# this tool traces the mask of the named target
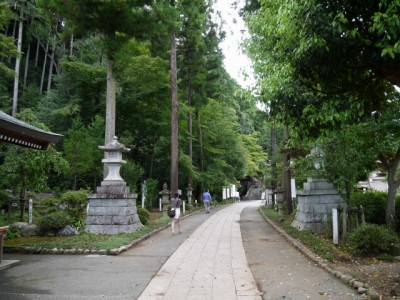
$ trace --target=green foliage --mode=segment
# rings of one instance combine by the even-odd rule
[[[267,158],[267,154],[263,150],[262,146],[260,144],[259,137],[257,133],[253,133],[251,134],[242,134],[240,135],[243,142],[244,147],[245,151],[245,156],[247,168],[247,175],[256,177],[264,172],[265,164]]]
[[[357,206],[362,205],[364,209],[365,219],[367,223],[380,224],[386,224],[385,219],[385,215],[387,204],[388,194],[383,192],[375,191],[368,191],[365,193],[358,192],[353,194],[350,200],[350,204]],[[395,206],[396,216],[400,216],[400,196],[395,197]]]
[[[261,93],[267,95],[266,100],[270,106],[270,111],[274,119],[291,126],[293,130],[305,137],[328,133],[342,124],[354,123],[370,116],[372,112],[381,109],[387,101],[388,90],[394,90],[393,85],[399,84],[399,76],[388,66],[399,65],[400,59],[398,52],[398,39],[400,24],[397,20],[398,3],[394,4],[390,1],[378,1],[367,3],[354,0],[348,1],[337,1],[327,6],[324,0],[310,1],[279,1],[268,0],[260,2],[260,8],[245,17],[252,37],[248,44],[250,55],[253,59],[255,71],[259,74]]]
[[[64,140],[64,147],[65,157],[70,164],[69,173],[72,179],[72,189],[85,188],[89,185],[95,188],[93,183],[96,182],[96,178],[100,177],[102,169],[101,160],[103,155],[102,151],[97,147],[103,143],[102,135],[104,128],[104,123],[102,118],[96,116],[89,126],[85,126],[80,119],[75,119]],[[88,182],[85,178],[91,178],[93,182]]]
[[[78,219],[84,219],[84,218],[86,214],[86,210],[88,203],[88,196],[89,192],[90,191],[81,189],[82,190],[75,191],[71,190],[66,192],[62,194],[60,198],[60,202],[65,205],[66,205],[66,212],[71,218]]]
[[[394,232],[390,230],[386,227],[381,225],[371,224],[365,224],[356,229],[356,231],[349,236],[349,241],[353,246],[356,252],[364,254],[389,254],[395,247],[399,245],[400,241],[398,236]]]
[[[127,163],[122,165],[120,172],[121,176],[130,188],[130,190],[132,193],[136,192],[137,188],[137,184],[142,177],[144,173],[144,169],[141,166],[130,160],[128,160],[125,162]]]
[[[146,179],[146,191],[147,189],[146,200],[145,205],[146,209],[150,210],[154,207],[158,207],[159,203],[159,192],[158,181],[154,179],[148,178],[150,179]]]
[[[72,218],[71,223],[70,221],[70,225],[74,228],[78,230],[80,230],[84,229],[85,225],[85,220],[81,218]]]
[[[47,235],[48,233],[52,233],[55,235],[57,231],[61,229],[70,224],[70,220],[71,221],[69,216],[66,212],[62,211],[58,211],[58,212],[51,213],[41,218],[40,222],[39,223],[39,228],[41,233]]]
[[[8,205],[8,204],[10,200],[10,194],[7,192],[3,190],[0,190],[0,209],[4,209],[9,206]]]
[[[5,241],[7,246],[13,246],[17,247],[20,246],[41,248],[76,249],[95,249],[99,250],[103,249],[108,250],[121,247],[121,246],[130,244],[134,240],[148,233],[152,230],[150,227],[146,226],[142,229],[132,233],[123,233],[116,235],[92,234],[93,233],[82,232],[81,234],[69,237],[23,237],[9,241]]]
[[[387,193],[374,191],[367,191],[366,193],[358,192],[353,194],[350,200],[350,205],[358,206],[362,205],[364,211],[365,219],[367,223],[380,224],[385,224],[385,210],[387,199]]]
[[[219,190],[220,187],[229,183],[236,182],[236,178],[240,178],[247,173],[246,157],[245,156],[246,150],[242,139],[237,137],[240,131],[240,125],[234,110],[223,103],[210,99],[208,105],[204,106],[201,111],[201,123],[196,122],[196,128],[201,127],[203,139],[202,149],[204,169],[201,175],[201,182],[206,185],[211,190]],[[200,149],[199,141],[195,141],[194,146]],[[197,157],[201,157],[199,152]]]
[[[4,164],[0,167],[2,174],[8,174],[0,179],[0,187],[15,189],[16,193],[27,189],[37,192],[88,189],[95,190],[102,178],[102,153],[97,147],[104,144],[104,128],[105,102],[110,104],[107,91],[107,66],[111,66],[114,72],[108,74],[118,82],[115,92],[117,99],[115,125],[117,137],[132,151],[123,155],[128,163],[122,167],[121,174],[134,193],[140,179],[153,178],[159,183],[168,182],[170,163],[170,125],[171,120],[170,91],[170,39],[174,31],[178,41],[179,90],[179,187],[183,189],[187,184],[187,178],[193,179],[193,187],[196,194],[202,184],[219,190],[221,184],[236,182],[245,173],[259,175],[262,171],[262,150],[258,147],[259,139],[254,132],[257,126],[253,118],[256,114],[255,99],[250,92],[240,88],[223,67],[223,57],[219,43],[224,34],[212,16],[212,3],[201,0],[176,2],[176,7],[168,1],[86,1],[37,0],[23,2],[35,9],[23,16],[30,22],[25,23],[21,57],[22,68],[26,66],[27,78],[22,76],[18,110],[25,114],[22,119],[35,126],[65,135],[61,141],[47,152],[34,152],[16,147],[12,150],[1,151],[4,155]],[[3,43],[3,36],[0,32],[1,62],[8,67],[13,63],[16,52],[13,37]],[[5,76],[0,76],[0,102],[3,108],[9,109],[13,85]],[[41,83],[43,62],[47,42],[55,56],[53,76],[44,75]],[[0,11],[0,31],[4,32],[12,27],[8,6],[2,4]],[[189,156],[187,149],[189,138],[186,116],[190,110],[193,114],[193,121],[199,116],[198,120],[193,122],[193,157]],[[146,207],[158,206],[160,188],[155,183],[153,192],[149,190]],[[64,26],[59,26],[54,46],[51,31],[60,19]],[[32,41],[39,45],[37,58],[28,47]],[[25,107],[31,108],[37,118],[22,112]],[[51,87],[46,91],[47,82],[51,77]],[[211,107],[202,109],[213,98]],[[265,120],[261,113],[258,120]],[[205,154],[204,161],[202,155],[203,148]],[[191,105],[187,104],[190,95]],[[48,162],[45,158],[55,159]]]
[[[377,258],[378,260],[388,262],[394,262],[394,256],[387,254],[381,254],[383,255],[379,255]]]
[[[137,206],[137,212],[140,220],[143,225],[147,225],[150,215],[149,211],[145,208],[140,207],[142,206]]]
[[[8,174],[0,179],[0,185],[6,188],[11,188],[17,191],[21,190],[42,191],[46,191],[49,189],[48,182],[51,176],[57,176],[63,174],[68,169],[68,164],[63,158],[60,152],[58,152],[52,147],[47,151],[40,151],[13,145],[8,145],[5,154],[4,162],[0,167],[1,174]],[[19,113],[18,117],[23,121],[29,124],[44,130],[49,130],[44,124],[38,122],[35,114],[31,109],[27,109]]]
[[[7,231],[6,239],[9,240],[15,239],[20,237],[21,235],[20,230],[19,230],[15,228],[9,228]]]
[[[6,65],[3,60],[9,56],[17,57],[17,50],[15,46],[13,37],[6,36],[3,32],[6,27],[8,23],[13,17],[12,12],[6,3],[0,3],[0,50],[1,48],[0,55],[1,60],[0,63],[0,74],[10,78],[13,74],[13,70]]]
[[[370,146],[369,139],[363,139],[360,130],[357,126],[348,126],[340,130],[338,130],[328,138],[324,139],[322,146],[321,144],[322,154],[322,168],[323,178],[327,179],[335,185],[343,194],[348,203],[351,195],[357,182],[368,178],[368,171],[372,169],[373,162],[376,160],[376,153],[373,152]]]

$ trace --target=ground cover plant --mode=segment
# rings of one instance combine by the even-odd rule
[[[122,246],[130,244],[131,242],[156,229],[167,225],[170,221],[169,217],[163,216],[161,212],[158,211],[149,212],[149,217],[146,225],[141,229],[132,233],[123,233],[116,235],[106,235],[83,232],[79,235],[66,237],[52,236],[39,236],[27,237],[17,236],[11,239],[6,239],[4,242],[4,247],[25,247],[46,248],[51,249],[55,248],[60,249],[84,249],[107,250],[118,248]]]

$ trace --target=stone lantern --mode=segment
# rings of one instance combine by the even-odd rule
[[[114,234],[137,231],[143,227],[138,216],[136,204],[137,194],[131,194],[129,187],[120,175],[120,168],[125,161],[122,158],[122,153],[131,151],[114,137],[111,142],[104,146],[98,147],[105,152],[105,157],[102,161],[107,171],[107,175],[97,188],[96,193],[88,195],[89,201],[89,205],[86,220],[86,231],[94,233],[107,234]]]
[[[105,146],[99,146],[99,148],[105,152],[105,157],[102,161],[107,171],[107,175],[101,183],[101,187],[118,186],[125,186],[126,184],[120,175],[120,169],[122,165],[127,162],[122,159],[122,153],[131,151],[123,145],[124,144],[119,143],[117,138],[118,137],[114,136],[113,140]],[[108,192],[112,192],[112,189],[108,188]]]

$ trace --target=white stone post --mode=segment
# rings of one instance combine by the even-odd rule
[[[339,239],[339,233],[338,210],[337,208],[333,208],[332,211],[333,230],[333,243],[336,245],[338,245]]]
[[[29,217],[28,222],[30,226],[32,223],[32,216],[33,204],[33,200],[31,199],[29,199],[29,215],[28,219]]]

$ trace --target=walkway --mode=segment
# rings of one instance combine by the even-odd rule
[[[5,254],[5,260],[19,260],[20,262],[0,271],[0,299],[14,300],[27,299],[63,300],[78,299],[92,300],[96,299],[113,300],[117,299],[164,300],[174,299],[179,300],[193,299],[215,300],[224,299],[228,300],[277,299],[344,299],[363,299],[353,290],[314,264],[297,251],[266,222],[257,211],[260,201],[244,201],[222,208],[213,209],[210,214],[199,212],[182,221],[183,233],[173,236],[169,227],[118,256],[84,255],[29,255]]]
[[[215,213],[194,232],[175,252],[164,265],[142,294],[139,300],[158,299],[261,299],[261,295],[256,286],[255,281],[248,265],[242,242],[242,238],[239,224],[241,211],[247,204],[243,202],[228,207]]]

